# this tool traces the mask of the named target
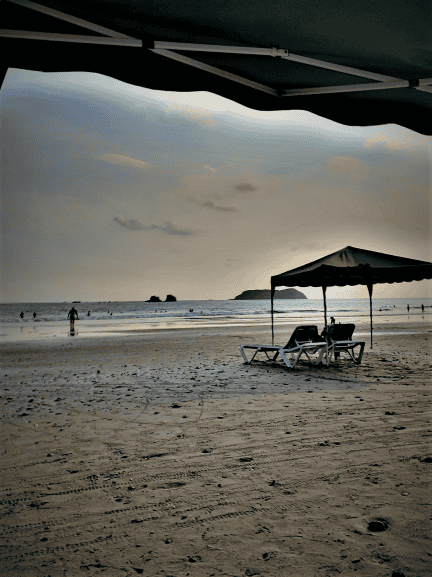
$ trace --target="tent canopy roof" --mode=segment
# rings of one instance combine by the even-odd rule
[[[339,286],[370,285],[382,283],[407,282],[432,278],[432,263],[347,246],[345,248],[307,264],[271,277],[271,289],[280,286],[290,287],[295,286]]]
[[[346,125],[368,126],[393,122],[424,134],[431,134],[431,128],[425,120],[432,107],[432,44],[430,40],[432,13],[429,0],[396,3],[392,0],[317,0],[302,2],[296,0],[235,0],[209,3],[202,0],[159,0],[155,2],[139,0],[91,0],[71,2],[67,0],[8,0],[1,3],[2,31],[0,37],[3,57],[0,72],[4,76],[8,67],[49,72],[85,71],[99,73],[130,84],[158,90],[212,92],[256,110],[304,110]],[[403,87],[332,93],[294,94],[285,91],[373,84],[381,86],[386,82],[403,80]],[[158,47],[157,42],[169,42],[212,45],[209,49]],[[308,59],[351,68],[351,73],[344,72],[306,63]],[[258,53],[215,51],[216,47],[258,48]],[[47,34],[44,40],[37,36],[13,34],[13,30]],[[65,37],[48,40],[51,34],[73,35],[75,39]],[[73,18],[54,17],[53,10]],[[358,75],[352,70],[363,71],[366,75]],[[43,6],[42,12],[31,8]],[[185,63],[191,58],[196,64]]]

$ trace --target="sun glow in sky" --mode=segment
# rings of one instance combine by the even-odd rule
[[[181,93],[157,91],[128,85],[108,77],[91,73],[48,73],[9,69],[0,94],[2,165],[1,175],[2,197],[2,302],[43,302],[121,300],[146,300],[152,295],[174,294],[179,299],[230,299],[247,289],[270,288],[270,276],[289,270],[349,245],[431,262],[431,138],[396,125],[346,127],[304,111],[257,112],[208,92]],[[374,286],[375,297],[428,297],[431,281]],[[367,297],[367,287],[329,287],[327,297]],[[300,288],[310,298],[321,298],[321,288]]]

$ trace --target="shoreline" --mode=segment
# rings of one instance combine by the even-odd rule
[[[189,323],[185,326],[156,326],[152,328],[135,326],[140,324],[144,325],[147,323],[126,322],[119,319],[117,323],[108,323],[103,321],[90,327],[85,325],[80,325],[80,321],[75,322],[75,334],[71,337],[69,323],[64,323],[64,327],[52,322],[41,322],[34,326],[32,322],[27,324],[5,325],[0,329],[0,350],[14,343],[26,343],[30,344],[38,342],[60,342],[85,339],[86,341],[99,338],[119,338],[143,335],[184,331],[185,333],[201,331],[205,333],[212,331],[219,333],[237,331],[247,336],[264,332],[271,343],[271,324],[267,321],[260,322],[254,319],[249,322],[241,322],[217,324],[218,320],[212,322],[207,319],[203,319],[208,325],[199,324],[192,326]],[[373,336],[384,336],[388,334],[418,334],[432,329],[432,316],[418,315],[418,318],[401,318],[396,320],[390,316],[386,318],[373,318]],[[297,325],[308,324],[317,325],[319,332],[324,327],[323,319],[306,320],[290,319],[280,321],[279,318],[275,324],[275,338],[284,338],[292,332]],[[360,337],[367,341],[370,337],[370,330],[369,319],[357,318],[353,319],[347,318],[342,322],[353,322],[356,326],[353,337]],[[181,323],[172,322],[173,325]],[[169,320],[163,322],[169,324]]]
[[[405,328],[419,333],[377,336],[371,351],[368,336],[361,366],[343,358],[326,368],[300,361],[294,370],[263,362],[244,365],[237,347],[248,342],[271,342],[270,327],[230,327],[151,331],[137,335],[70,339],[67,343],[48,341],[18,342],[1,345],[3,360],[0,503],[2,543],[0,565],[6,575],[73,577],[79,574],[113,576],[138,574],[193,577],[262,575],[308,577],[355,573],[362,577],[390,577],[395,570],[407,577],[424,577],[432,571],[428,533],[432,427],[430,421],[432,338],[430,324],[413,323]],[[292,327],[276,331],[275,342],[288,340]],[[374,531],[372,523],[381,523],[383,531]]]

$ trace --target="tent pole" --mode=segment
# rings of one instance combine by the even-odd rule
[[[272,347],[274,344],[274,314],[273,301],[275,292],[275,288],[272,284],[271,289],[271,314],[272,334]]]
[[[327,314],[326,295],[326,291],[327,287],[326,286],[322,286],[323,293],[324,307],[324,313],[325,327],[326,332],[327,330]]]
[[[370,306],[370,326],[371,346],[371,350],[373,347],[373,334],[372,315],[372,298],[373,286],[372,284],[368,284],[367,286],[369,294]]]

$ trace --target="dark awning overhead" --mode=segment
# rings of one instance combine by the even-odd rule
[[[348,246],[341,250],[307,264],[278,275],[271,277],[271,288],[282,286],[290,287],[297,286],[305,287],[310,286],[339,286],[370,285],[382,283],[397,283],[432,279],[432,263],[366,250]]]
[[[200,0],[88,0],[84,2],[64,0],[4,0],[0,5],[0,44],[1,50],[0,83],[8,68],[55,72],[82,71],[102,74],[130,84],[158,90],[212,92],[255,110],[305,110],[345,125],[366,126],[394,123],[427,135],[431,134],[432,84],[432,11],[430,0],[396,3],[391,0],[283,0],[232,0],[228,2],[204,2]]]

